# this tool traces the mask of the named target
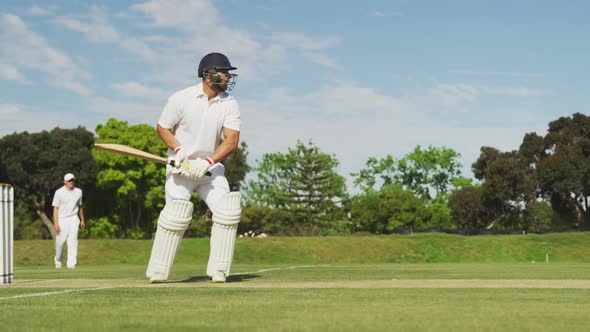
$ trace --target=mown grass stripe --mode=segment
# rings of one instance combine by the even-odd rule
[[[93,288],[73,289],[63,290],[61,291],[47,292],[28,294],[23,294],[5,297],[0,297],[0,300],[7,300],[23,298],[39,297],[46,296],[54,295],[58,295],[75,292],[92,291],[115,288],[116,287],[100,287],[98,288]]]

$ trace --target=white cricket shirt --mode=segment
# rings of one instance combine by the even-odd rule
[[[67,190],[65,186],[56,190],[55,194],[53,199],[52,206],[58,207],[59,214],[58,215],[60,219],[76,215],[78,214],[79,209],[82,205],[82,198],[83,194],[81,189],[74,187],[73,190]]]
[[[240,113],[237,100],[225,92],[221,92],[209,102],[208,97],[204,92],[202,83],[196,85],[177,92],[170,97],[159,119],[158,124],[165,129],[174,129],[174,135],[190,159],[207,157],[212,154],[220,143],[223,128],[227,128],[240,131]],[[173,155],[173,151],[168,149],[169,155]]]

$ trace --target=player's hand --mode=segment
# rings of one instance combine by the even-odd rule
[[[213,160],[209,157],[204,159],[198,158],[194,160],[189,160],[188,165],[189,163],[190,167],[188,171],[193,178],[197,179],[203,177],[210,169],[214,164]]]
[[[177,168],[180,168],[180,166],[187,158],[188,157],[186,153],[183,149],[182,147],[178,147],[174,149],[175,154],[174,159],[174,164],[173,166]]]
[[[84,230],[85,228],[85,222],[83,219],[80,224],[81,229]]]
[[[59,224],[54,224],[54,229],[57,233],[58,232],[60,231],[60,227]]]
[[[190,177],[190,173],[189,173],[187,168],[183,167],[175,168],[177,167],[172,167],[171,172],[172,175],[179,175],[187,177]],[[172,156],[171,158],[173,158]],[[169,163],[170,165],[170,162]],[[186,164],[185,165],[186,167]]]

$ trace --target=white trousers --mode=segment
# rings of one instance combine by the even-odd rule
[[[183,176],[170,174],[171,166],[167,165],[167,177],[165,186],[166,200],[167,203],[175,199],[190,200],[191,194],[194,190],[211,210],[215,210],[216,205],[223,196],[230,191],[229,184],[224,174],[225,169],[223,164],[218,163],[210,170],[211,176],[205,176],[198,180],[193,180]]]
[[[59,222],[60,230],[57,235],[56,240],[56,254],[54,259],[56,267],[62,267],[62,251],[67,241],[67,268],[73,268],[76,266],[77,262],[78,234],[80,223],[79,217],[76,215],[61,219],[60,217]]]

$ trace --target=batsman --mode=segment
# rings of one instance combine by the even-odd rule
[[[169,98],[158,121],[157,132],[168,148],[169,161],[175,166],[167,165],[165,188],[166,203],[159,216],[157,228],[150,259],[146,273],[150,283],[165,282],[168,278],[181,240],[192,219],[193,205],[189,198],[194,190],[204,201],[212,213],[213,222],[210,241],[210,255],[207,267],[207,273],[214,282],[225,282],[230,274],[237,228],[241,214],[241,193],[231,192],[225,173],[224,165],[220,163],[232,153],[238,146],[240,134],[240,113],[237,101],[228,93],[236,83],[237,75],[229,72],[236,69],[225,55],[220,53],[210,53],[203,57],[198,66],[198,77],[202,79],[200,83],[175,93]],[[180,168],[181,162],[186,166]]]

